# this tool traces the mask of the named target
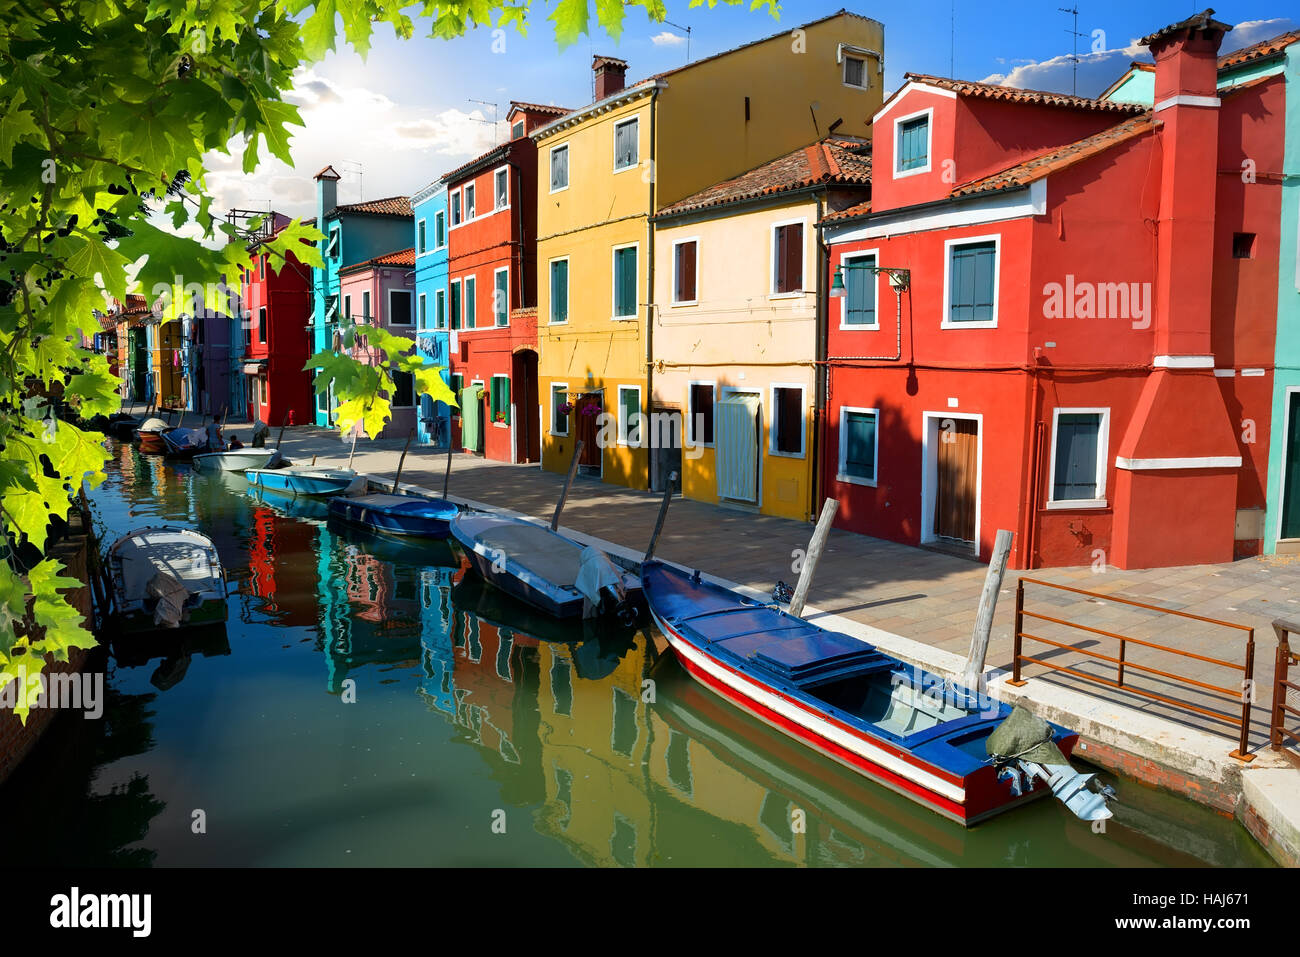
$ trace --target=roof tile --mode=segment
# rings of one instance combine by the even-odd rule
[[[1128,113],[1139,113],[1147,109],[1141,105],[1083,97],[1046,91],[1032,90],[981,82],[951,79],[932,75],[908,72],[903,76],[906,80],[955,92],[959,95],[1012,103],[1044,105],[1065,108]]]
[[[406,249],[387,253],[370,259],[342,267],[339,271],[343,272],[356,270],[364,268],[383,267],[415,267],[415,248],[411,247]]]

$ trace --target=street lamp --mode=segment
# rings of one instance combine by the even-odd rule
[[[864,263],[844,263],[836,267],[831,288],[829,295],[834,298],[841,298],[845,296],[846,289],[843,277],[843,269],[862,269],[869,270],[875,274],[886,273],[889,277],[890,285],[897,294],[910,289],[910,269],[902,267],[893,267],[875,266]]]

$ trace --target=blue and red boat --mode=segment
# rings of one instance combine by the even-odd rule
[[[1014,715],[1011,706],[971,692],[891,657],[867,642],[824,628],[664,563],[649,560],[642,567],[642,590],[651,613],[682,667],[706,688],[816,751],[966,827],[1041,796],[1055,792],[1080,818],[1108,818],[1107,793],[1091,789],[1092,775],[1075,772],[1067,762],[1079,735],[1016,709],[1016,715],[1041,729],[1043,736],[1004,756],[990,753],[989,738]]]

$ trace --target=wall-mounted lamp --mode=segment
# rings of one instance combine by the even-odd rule
[[[842,298],[845,294],[845,285],[843,277],[843,269],[860,269],[869,270],[876,274],[884,273],[888,275],[890,284],[897,294],[910,289],[910,269],[901,267],[884,267],[874,266],[863,263],[847,263],[837,267],[833,279],[830,296],[836,298]]]

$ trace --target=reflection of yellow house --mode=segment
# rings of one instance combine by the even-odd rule
[[[577,438],[584,441],[583,465],[606,480],[635,488],[659,487],[673,457],[650,453],[650,428],[641,429],[640,415],[656,410],[650,398],[658,395],[645,322],[657,307],[658,272],[670,265],[659,258],[649,215],[700,190],[828,136],[869,137],[869,119],[882,102],[883,26],[874,20],[843,12],[625,87],[625,62],[604,57],[594,59],[596,101],[532,132],[539,149],[538,220],[539,396],[542,407],[543,466],[556,472],[566,470]],[[616,424],[598,431],[599,416],[610,415]]]
[[[150,339],[152,369],[154,376],[154,388],[158,406],[164,408],[182,408],[186,398],[183,394],[183,377],[180,362],[182,343],[182,323],[176,318],[155,323],[152,327]]]
[[[823,214],[857,204],[870,197],[870,144],[838,139],[810,145],[668,206],[655,217],[655,307],[652,320],[653,406],[683,413],[688,444],[681,461],[684,494],[693,499],[755,507],[764,513],[803,520],[813,517],[817,444],[815,404],[818,310],[827,273],[817,240],[816,224]]]

